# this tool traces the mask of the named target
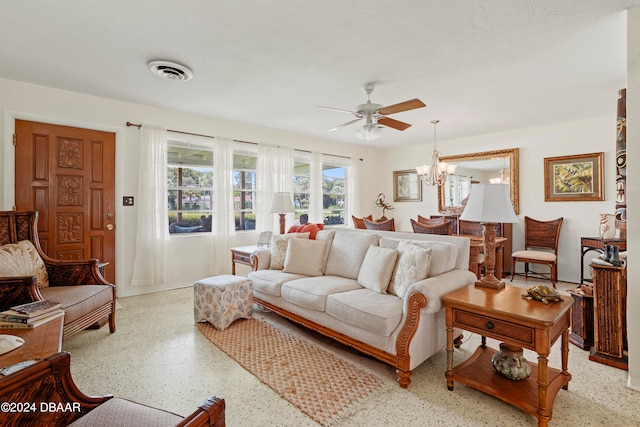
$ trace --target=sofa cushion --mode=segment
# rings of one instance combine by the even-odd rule
[[[248,274],[248,278],[252,280],[254,291],[262,292],[268,294],[279,297],[281,294],[281,285],[287,281],[294,280],[306,277],[307,276],[283,272],[282,270],[266,270],[260,270],[254,271]]]
[[[394,270],[398,255],[398,250],[370,245],[368,249],[359,272],[357,281],[362,286],[378,293],[387,293],[387,288]]]
[[[334,237],[335,237],[336,231],[334,230],[320,230],[316,235],[316,241],[326,241],[325,250],[323,261],[323,273],[325,270],[327,261]]]
[[[73,286],[54,286],[41,289],[40,291],[44,299],[59,302],[65,312],[64,323],[66,325],[72,322],[106,304],[113,302],[113,287],[106,285],[77,285]]]
[[[98,427],[122,425],[124,424],[139,427],[151,427],[174,426],[183,421],[182,417],[173,413],[134,402],[124,399],[114,397],[101,404],[69,425],[76,427]]]
[[[426,278],[428,274],[432,250],[409,243],[401,242],[398,246],[399,255],[390,285],[389,284],[388,292],[403,299],[407,290],[412,284],[417,282]]]
[[[350,325],[381,336],[390,336],[398,326],[402,318],[403,310],[403,301],[394,295],[383,294],[363,288],[363,289],[331,294],[327,297],[326,306],[326,313],[331,316]]]
[[[377,245],[379,236],[375,234],[364,233],[360,232],[337,232],[334,238],[329,254],[325,271],[325,275],[332,275],[344,277],[352,279],[357,279],[363,260],[370,245]]]
[[[45,264],[31,241],[24,240],[17,243],[7,244],[0,246],[0,277],[10,277],[35,276],[37,285],[40,288],[48,287],[49,282]]]
[[[400,242],[407,242],[424,248],[428,248],[432,249],[431,260],[431,264],[429,270],[428,277],[433,277],[455,269],[457,258],[457,247],[453,244],[445,242],[414,240],[403,240],[388,238],[380,238],[380,246],[392,248],[396,248]]]
[[[295,238],[309,239],[309,233],[290,233],[292,234],[276,235],[272,236],[271,245],[270,269],[275,270],[282,270],[284,267],[284,263],[289,240]]]
[[[336,276],[322,276],[320,277],[312,277],[295,280],[284,283],[281,288],[281,295],[284,300],[305,308],[317,311],[324,311],[327,297],[329,295],[362,288],[355,280]]]
[[[318,276],[323,275],[325,249],[326,245],[326,241],[319,241],[303,239],[292,239],[289,241],[284,264],[284,272],[304,275],[309,276]]]

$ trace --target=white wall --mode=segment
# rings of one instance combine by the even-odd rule
[[[362,180],[365,184],[375,178],[376,162],[374,152],[363,146],[337,144],[333,142],[226,121],[90,96],[0,78],[0,109],[3,113],[0,131],[3,139],[0,152],[0,163],[2,170],[0,177],[0,210],[11,210],[14,203],[14,152],[12,141],[15,118],[116,132],[116,281],[118,296],[123,297],[162,289],[156,288],[132,287],[130,283],[135,245],[136,207],[123,207],[121,201],[123,195],[136,197],[139,129],[125,126],[127,121],[161,126],[166,128],[215,136],[224,136],[239,140],[258,142],[363,159]],[[208,245],[204,236],[177,236],[173,238],[175,249],[172,268],[180,273],[180,282],[176,286],[187,285],[198,279],[208,275]],[[257,232],[242,232],[237,234],[230,246],[253,245],[257,240]],[[230,252],[219,255],[230,260]]]
[[[640,212],[640,174],[637,169],[627,167],[627,216],[633,220],[628,223],[628,234],[630,238],[628,251],[630,262],[628,266],[627,297],[627,316],[629,355],[629,369],[628,386],[640,392],[640,264],[633,261],[639,259],[640,253],[640,222],[637,217]],[[627,103],[627,164],[638,164],[640,160],[640,147],[638,143],[640,139],[640,6],[628,10],[627,58],[627,74],[628,78]]]
[[[612,114],[608,116],[547,126],[490,134],[455,140],[438,140],[438,148],[443,156],[494,150],[519,148],[519,217],[521,222],[513,225],[513,250],[523,249],[523,217],[527,216],[543,220],[564,217],[559,244],[559,280],[579,283],[580,277],[580,237],[598,236],[599,213],[613,213],[615,206],[615,154],[617,93],[613,93],[610,102]],[[605,200],[601,202],[544,202],[544,158],[559,156],[591,153],[604,151],[604,190]],[[392,176],[394,170],[410,169],[418,163],[427,162],[434,145],[430,142],[420,146],[390,150],[382,155],[387,159],[382,175],[384,179],[379,183],[381,192],[393,195]],[[423,187],[423,202],[392,202],[394,208],[387,216],[394,216],[397,229],[411,231],[410,218],[438,213],[436,187]],[[585,258],[585,265],[598,253],[590,252]],[[440,128],[446,127],[446,123],[441,123]]]

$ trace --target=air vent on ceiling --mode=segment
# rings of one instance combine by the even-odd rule
[[[156,61],[152,61],[147,64],[151,72],[158,77],[169,80],[178,81],[189,81],[193,76],[193,72],[188,68],[183,65],[167,61],[158,60]]]

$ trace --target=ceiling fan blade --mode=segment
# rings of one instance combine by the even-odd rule
[[[414,109],[421,108],[427,106],[423,102],[416,98],[411,100],[388,106],[384,107],[379,110],[379,114],[386,115]]]
[[[402,131],[410,127],[412,125],[407,123],[403,122],[387,117],[380,117],[382,118],[378,118],[377,123],[386,126]]]
[[[353,114],[357,114],[357,112],[349,110],[336,108],[323,106],[317,106],[317,108],[335,111],[348,113]]]
[[[337,126],[333,128],[328,130],[330,132],[334,131],[342,127],[350,125],[357,122],[361,120],[361,119],[357,118],[359,119],[352,120]]]

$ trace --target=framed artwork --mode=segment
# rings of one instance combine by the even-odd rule
[[[422,187],[420,179],[416,171],[414,170],[404,170],[400,171],[393,171],[393,178],[394,202],[411,201],[422,201]]]
[[[587,154],[545,158],[544,163],[545,201],[604,201],[603,188],[603,158],[604,154],[600,152]]]

